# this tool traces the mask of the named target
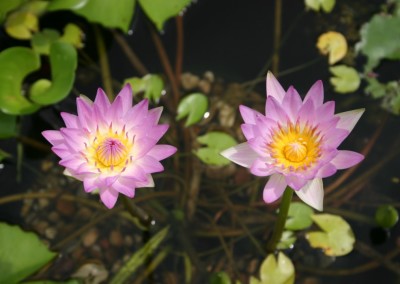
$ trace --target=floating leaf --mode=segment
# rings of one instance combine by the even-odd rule
[[[32,33],[38,31],[38,20],[37,16],[32,13],[23,11],[16,11],[9,15],[5,23],[5,29],[8,34],[13,37],[17,39],[23,40],[32,38]]]
[[[12,137],[16,135],[16,116],[9,115],[5,114],[2,112],[0,112],[0,139],[8,138]]]
[[[289,249],[292,248],[294,244],[297,239],[293,232],[294,231],[284,231],[279,242],[276,247],[279,250]]]
[[[144,264],[145,260],[149,257],[151,257],[154,251],[156,250],[167,235],[169,231],[169,227],[166,227],[160,231],[155,235],[143,246],[131,256],[131,257],[117,273],[110,282],[110,284],[117,284],[124,283],[128,278],[132,276],[140,266]]]
[[[144,97],[154,101],[156,103],[158,102],[163,92],[164,87],[164,83],[161,77],[161,76],[154,74],[148,74],[142,78],[135,77],[129,78],[124,81],[124,84],[128,83],[131,84],[132,89],[134,94],[141,93],[139,92],[144,92]]]
[[[359,87],[360,85],[360,81],[361,81],[357,71],[353,68],[348,66],[342,65],[338,65],[329,68],[330,72],[335,76],[330,78],[330,82],[334,87],[335,91],[339,93],[348,93],[356,91]]]
[[[37,16],[39,16],[46,12],[46,9],[49,3],[48,1],[33,0],[25,3],[19,8],[19,11],[23,11],[31,13]]]
[[[24,78],[30,73],[36,70],[40,67],[40,60],[39,55],[29,48],[23,47],[13,47],[5,50],[0,53],[0,107],[2,111],[8,114],[20,115],[32,113],[39,109],[40,106],[32,103],[23,96],[22,93],[21,86]]]
[[[323,55],[329,54],[329,64],[332,65],[341,60],[346,55],[348,47],[347,46],[347,42],[345,38],[341,33],[331,31],[323,34],[319,36],[317,43],[317,47]]]
[[[312,208],[301,202],[292,202],[289,209],[288,216],[288,217],[285,224],[285,229],[290,230],[302,230],[307,228],[312,225],[313,220],[312,222],[311,216],[314,212]]]
[[[75,74],[75,70],[77,66],[77,54],[75,48],[70,44],[62,42],[56,42],[52,44],[50,51],[51,72],[53,80],[50,85],[48,80],[44,79],[39,80],[32,85],[30,92],[30,96],[31,100],[38,104],[45,105],[53,104],[59,102],[67,96],[71,90],[74,82]]]
[[[0,1],[0,23],[2,23],[6,17],[7,13],[15,9],[21,5],[25,0],[14,0],[12,1]]]
[[[230,278],[226,272],[216,272],[211,275],[209,283],[212,284],[230,284],[232,283],[230,279]]]
[[[161,0],[139,0],[140,5],[147,15],[160,31],[163,29],[164,22],[170,18],[178,15],[192,0],[167,0],[169,1]]]
[[[56,253],[49,251],[47,247],[43,244],[35,234],[23,231],[18,227],[9,225],[4,223],[0,223],[0,283],[17,283],[38,270],[56,256]]]
[[[353,250],[355,239],[353,232],[350,226],[344,219],[339,216],[328,214],[314,214],[312,217],[313,220],[323,231],[310,232],[306,234],[306,238],[312,247],[317,248],[323,249],[324,253],[329,256],[341,256],[345,255],[349,253]]]
[[[40,54],[49,55],[50,53],[50,47],[53,43],[59,39],[60,35],[58,31],[51,29],[44,29],[44,30],[40,32],[33,35],[31,41],[31,45],[34,51]]]
[[[72,44],[75,48],[83,48],[84,46],[83,41],[82,43],[83,37],[83,31],[76,25],[72,23],[70,23],[66,25],[64,29],[64,33],[60,39],[60,41]]]
[[[187,127],[196,123],[200,121],[203,117],[208,108],[208,99],[204,94],[200,93],[193,93],[183,98],[180,102],[178,106],[176,119],[179,120],[184,117],[188,116],[185,125]]]
[[[375,78],[365,78],[365,79],[368,84],[368,86],[364,89],[365,93],[370,95],[374,98],[381,98],[385,96],[386,94],[386,85],[381,83]]]
[[[399,219],[399,215],[397,209],[394,207],[390,205],[383,205],[378,207],[375,214],[375,220],[377,224],[381,227],[386,228],[391,228],[396,225]]]
[[[198,142],[207,146],[202,148],[198,149],[194,152],[198,158],[207,164],[219,166],[227,165],[231,162],[220,154],[221,151],[231,147],[237,144],[237,141],[229,135],[225,133],[221,132],[210,132],[206,134],[197,138]]]
[[[128,32],[135,8],[136,0],[121,0],[117,1],[103,0],[63,0],[52,0],[48,7],[48,11],[63,10],[71,10],[75,13],[84,17],[91,22],[99,23],[106,27],[113,28],[119,28],[126,32]]]
[[[250,280],[250,284],[290,284],[294,283],[295,277],[295,272],[293,264],[287,256],[281,252],[279,252],[277,261],[274,254],[269,254],[266,258],[261,265],[260,270],[260,280],[253,277]]]
[[[305,3],[306,7],[318,12],[322,7],[323,12],[329,13],[332,11],[335,5],[335,0],[305,0]]]
[[[400,35],[400,15],[393,17],[385,15],[375,15],[369,23],[364,24],[360,31],[361,41],[356,45],[356,49],[367,56],[366,71],[370,71],[379,64],[380,60],[385,59],[396,60],[400,60],[400,47],[399,43]]]

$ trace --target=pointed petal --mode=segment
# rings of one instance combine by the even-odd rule
[[[84,178],[83,183],[85,192],[91,192],[96,189],[98,188],[97,181],[98,177],[97,176],[93,176],[93,177]]]
[[[132,107],[132,91],[131,86],[130,84],[126,84],[121,90],[117,96],[117,98],[119,97],[122,105],[120,111],[122,116],[123,115]]]
[[[107,96],[104,91],[100,88],[98,88],[94,103],[101,111],[104,115],[106,113],[110,106],[111,105],[109,100]]]
[[[291,86],[290,86],[283,100],[282,105],[283,105],[285,109],[287,114],[292,122],[293,123],[295,123],[297,118],[298,112],[300,108],[302,105],[302,101],[300,96],[296,90]]]
[[[250,172],[255,175],[258,176],[268,176],[274,173],[275,171],[274,167],[272,167],[268,164],[266,163],[265,159],[259,158],[255,160],[250,169]]]
[[[333,148],[337,148],[344,140],[349,134],[349,131],[344,129],[332,129],[329,134],[325,142],[328,147]]]
[[[296,191],[301,189],[308,181],[305,179],[296,175],[292,174],[285,176],[286,180],[286,182],[288,185],[289,186]]]
[[[337,168],[331,163],[327,163],[329,164],[326,164],[319,169],[316,175],[317,178],[325,178],[333,175],[337,172]]]
[[[336,116],[340,117],[340,119],[337,125],[337,128],[348,130],[350,133],[362,115],[364,113],[365,109],[357,109],[355,110],[349,111],[336,114]]]
[[[266,203],[271,203],[275,201],[281,197],[287,185],[287,184],[283,175],[279,174],[273,174],[269,179],[267,183],[264,188],[263,194],[263,198]]]
[[[60,131],[54,130],[45,130],[47,131],[43,131],[42,134],[46,139],[47,140],[53,145],[57,145],[63,142],[64,140],[64,138]]]
[[[159,107],[149,110],[147,115],[146,120],[147,120],[149,124],[153,125],[157,124],[161,116],[163,109],[163,107]]]
[[[144,171],[147,174],[149,174],[163,171],[165,169],[164,168],[160,162],[156,159],[148,155],[145,155],[137,161],[136,162]]]
[[[171,156],[172,155],[177,151],[177,148],[170,145],[166,145],[161,144],[157,145],[156,145],[146,154],[158,160],[159,161]]]
[[[316,108],[322,105],[324,97],[324,93],[323,84],[321,80],[316,81],[307,93],[305,98],[304,101],[305,102],[309,100],[311,100]]]
[[[321,211],[323,210],[323,199],[324,195],[322,179],[318,178],[315,178],[307,183],[303,188],[298,191],[295,191],[299,198],[304,202],[315,209]]]
[[[286,113],[286,112],[279,103],[274,97],[269,97],[267,98],[266,107],[266,117],[273,120],[277,121],[281,124],[285,124],[289,119]]]
[[[258,157],[258,154],[247,144],[249,143],[243,143],[227,149],[223,151],[220,153],[221,155],[235,163],[244,167],[250,168],[251,166]]]
[[[147,177],[148,180],[144,182],[138,182],[136,183],[136,187],[154,187],[154,181],[151,175],[149,174]]]
[[[285,92],[283,88],[274,76],[270,71],[268,71],[266,81],[266,89],[267,97],[269,96],[273,97],[280,103],[282,102],[285,94]]]
[[[111,188],[103,188],[101,189],[100,190],[100,196],[101,200],[107,208],[112,209],[114,206],[117,200],[118,196],[118,192]]]
[[[66,127],[71,128],[79,128],[79,124],[78,126],[79,121],[77,116],[69,113],[63,112],[60,113],[60,114],[63,119],[64,123],[65,123]]]
[[[256,118],[263,115],[257,111],[254,110],[246,106],[242,105],[240,105],[239,108],[239,110],[243,119],[245,123],[255,125],[256,123]]]
[[[112,186],[113,189],[122,194],[130,198],[133,198],[135,194],[135,187],[133,186],[128,186],[122,183],[117,180]]]
[[[300,109],[298,113],[298,120],[299,118],[300,122],[305,123],[307,122],[312,125],[315,123],[316,119],[315,112],[315,108],[313,103],[311,100],[307,100],[309,101],[304,102]]]
[[[344,169],[349,168],[357,164],[363,160],[364,156],[363,155],[356,152],[345,150],[339,150],[339,151],[336,157],[332,159],[331,163],[338,169]]]

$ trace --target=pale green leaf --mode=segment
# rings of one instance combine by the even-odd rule
[[[58,102],[65,98],[71,91],[74,81],[77,64],[77,54],[75,48],[70,44],[62,42],[56,42],[52,44],[50,51],[50,60],[52,79],[51,85],[42,79],[36,82],[33,85],[30,91],[30,96],[31,100],[38,104],[45,105],[53,104]]]
[[[35,0],[31,0],[23,4],[19,9],[21,11],[23,11],[31,13],[37,16],[41,16],[42,14],[46,12],[46,9],[49,3],[48,1]]]
[[[40,67],[40,60],[39,55],[29,48],[23,47],[13,47],[5,50],[0,53],[0,107],[2,111],[8,114],[20,115],[33,113],[41,107],[39,105],[32,103],[23,96],[21,88],[22,83],[25,77],[26,76]]]
[[[336,0],[305,0],[305,3],[306,7],[318,12],[322,8],[323,11],[327,13],[330,13],[333,9],[335,5]]]
[[[369,23],[364,24],[360,31],[361,40],[355,48],[365,55],[366,55],[368,60],[366,66],[366,71],[369,71],[376,67],[382,59],[399,60],[400,58],[400,47],[399,43],[400,35],[400,15],[396,16],[391,16],[376,14]]]
[[[377,224],[381,227],[386,228],[391,228],[396,225],[399,219],[399,215],[397,210],[394,206],[390,205],[382,205],[377,208],[377,209],[375,213],[375,220]]]
[[[237,144],[237,141],[229,135],[225,133],[221,132],[210,132],[206,134],[197,138],[198,142],[207,146],[198,149],[194,151],[195,155],[202,161],[207,164],[219,166],[227,165],[231,162],[220,154],[221,151],[231,147]]]
[[[295,277],[295,270],[292,262],[286,255],[281,252],[279,252],[277,260],[273,254],[269,254],[266,258],[261,265],[260,272],[260,284],[293,284]]]
[[[384,97],[387,93],[386,87],[387,88],[386,84],[383,84],[379,82],[376,78],[365,78],[365,79],[368,84],[366,88],[364,90],[366,94],[370,94],[373,98],[380,98]]]
[[[39,239],[35,234],[23,231],[18,227],[9,225],[4,223],[0,223],[0,283],[17,283],[35,272],[50,261],[50,260],[56,256],[56,253],[50,251]]]
[[[139,0],[140,5],[147,15],[160,31],[163,29],[164,22],[170,18],[178,15],[192,0],[167,0],[169,1],[161,0]]]
[[[328,214],[314,214],[312,217],[313,221],[323,230],[321,231],[309,232],[306,234],[306,238],[312,247],[317,248],[323,249],[324,253],[329,256],[341,256],[345,255],[349,253],[353,250],[355,239],[354,234],[350,226],[342,217],[334,215]]]
[[[16,135],[16,116],[10,115],[8,115],[0,111],[0,139],[8,138],[12,137]]]
[[[1,1],[0,2],[0,23],[2,23],[4,21],[7,14],[9,12],[19,7],[22,3],[26,1],[27,0],[3,0]]]
[[[285,224],[285,229],[290,230],[302,230],[308,228],[312,223],[311,215],[314,213],[313,209],[307,205],[301,202],[292,202],[289,209],[288,216],[288,217]]]
[[[279,250],[289,249],[292,248],[297,239],[293,232],[294,231],[284,231],[279,242],[276,247]]]
[[[64,34],[61,36],[60,41],[68,43],[79,49],[84,47],[83,40],[82,42],[83,38],[84,35],[82,30],[76,25],[72,23],[70,23],[65,26],[64,30]]]
[[[335,76],[330,78],[330,83],[334,86],[334,90],[339,93],[348,93],[356,91],[359,87],[360,85],[360,77],[357,71],[353,68],[348,66],[342,65],[338,65],[329,68],[330,72]]]
[[[129,83],[131,86],[134,94],[144,92],[144,97],[158,104],[158,102],[163,92],[164,88],[164,83],[160,75],[154,74],[148,74],[141,78],[135,77],[129,78],[124,81],[124,84]]]
[[[59,39],[60,35],[58,31],[51,29],[45,29],[42,31],[34,34],[31,39],[31,45],[34,51],[40,54],[49,55],[50,53],[50,47],[53,43]]]
[[[103,0],[89,0],[85,1],[71,0],[52,0],[48,7],[48,11],[61,10],[71,10],[75,13],[84,17],[91,22],[99,23],[108,28],[119,28],[126,32],[128,32],[134,12],[136,0],[121,0],[117,1]]]
[[[160,231],[155,235],[144,245],[131,256],[131,257],[116,274],[110,282],[110,284],[117,284],[124,283],[128,278],[132,276],[140,266],[144,264],[145,260],[152,256],[155,250],[159,247],[162,242],[166,237],[169,231],[169,227],[166,227]]]
[[[179,120],[187,116],[188,117],[186,121],[185,126],[187,127],[196,123],[200,121],[203,117],[208,108],[208,99],[204,94],[200,93],[195,93],[188,95],[181,100],[178,106],[176,119]]]
[[[5,23],[5,29],[8,34],[12,37],[22,40],[30,39],[34,32],[38,31],[38,19],[36,15],[32,13],[23,11],[16,11],[9,15]]]
[[[231,282],[230,278],[226,272],[215,272],[217,273],[213,273],[210,278],[210,284],[231,284]]]

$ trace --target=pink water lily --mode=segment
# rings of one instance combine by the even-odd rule
[[[169,145],[157,145],[158,140],[165,134],[169,126],[165,124],[158,124],[162,111],[162,106],[148,111],[148,100],[143,100],[132,107],[132,91],[129,83],[120,92],[113,102],[111,103],[102,89],[98,89],[94,102],[84,96],[77,98],[77,115],[66,113],[60,113],[67,127],[58,130],[49,130],[42,133],[45,138],[53,145],[52,150],[61,158],[60,165],[65,166],[65,173],[83,182],[84,188],[86,192],[98,191],[102,202],[109,208],[113,208],[120,193],[131,198],[135,196],[135,189],[142,187],[153,187],[154,183],[151,174],[165,170],[160,161],[170,156],[176,152],[176,148]]]
[[[363,155],[352,151],[336,149],[350,133],[365,110],[360,109],[334,114],[335,103],[331,101],[323,103],[324,95],[322,82],[318,81],[311,87],[303,101],[295,89],[291,86],[286,92],[270,71],[267,76],[267,97],[265,111],[265,115],[245,106],[240,105],[240,111],[245,123],[241,127],[247,142],[238,145],[221,152],[223,156],[240,165],[249,168],[251,173],[257,176],[270,176],[264,188],[263,198],[266,203],[271,203],[281,197],[287,185],[294,189],[299,198],[309,205],[318,210],[323,210],[323,185],[322,178],[328,177],[335,174],[337,170],[349,168],[363,160]]]

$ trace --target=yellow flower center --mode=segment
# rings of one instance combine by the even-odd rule
[[[296,126],[290,123],[285,127],[279,126],[273,133],[272,138],[272,142],[268,144],[267,148],[275,162],[275,164],[283,169],[287,169],[291,171],[305,170],[318,160],[321,152],[320,147],[321,136],[316,132],[316,128],[313,128],[308,125],[300,126],[297,122]]]
[[[134,138],[130,139],[128,133],[126,133],[124,128],[120,131],[113,131],[111,124],[109,129],[103,132],[97,130],[90,138],[91,143],[86,145],[86,151],[84,155],[87,161],[98,169],[99,172],[116,171],[124,171],[129,162],[133,159],[130,153],[134,143]]]

